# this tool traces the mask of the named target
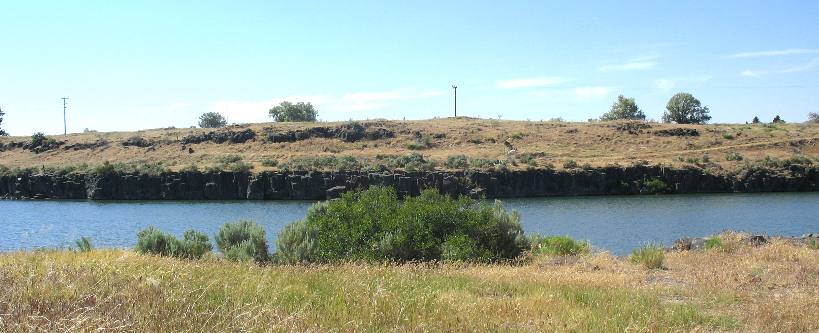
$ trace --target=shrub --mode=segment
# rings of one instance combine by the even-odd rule
[[[507,212],[499,202],[492,205],[464,197],[456,200],[431,189],[423,191],[420,196],[401,201],[394,189],[386,187],[373,187],[365,191],[344,193],[340,199],[314,205],[308,212],[303,224],[288,228],[280,250],[286,251],[276,256],[287,261],[334,262],[348,260],[378,261],[449,260],[492,261],[515,258],[528,247],[528,240],[524,237],[517,212]]]
[[[37,147],[42,146],[47,143],[50,139],[43,133],[41,132],[37,132],[31,136],[31,146],[33,147]]]
[[[256,223],[249,221],[240,221],[235,223],[227,223],[221,227],[215,238],[218,249],[228,258],[232,260],[244,260],[252,258],[257,262],[264,262],[268,260],[268,248],[264,230],[262,226]]]
[[[315,242],[316,236],[314,231],[309,229],[305,220],[301,220],[285,226],[277,235],[275,258],[277,262],[289,264],[307,263],[313,261],[315,253]],[[310,210],[322,209],[326,204],[318,203],[310,208]]]
[[[759,116],[755,116],[752,120],[753,125],[754,124],[756,124],[760,123],[760,121],[758,117]]]
[[[644,120],[646,117],[642,110],[637,105],[634,98],[626,98],[622,95],[619,95],[617,99],[611,107],[610,111],[604,114],[600,118],[600,120],[605,121],[625,119],[636,120]]]
[[[150,254],[164,256],[171,256],[174,252],[174,250],[180,247],[179,242],[173,235],[167,234],[151,226],[138,232],[137,239],[136,251],[143,254]]]
[[[731,133],[724,133],[723,136],[723,138],[727,140],[731,140],[734,139],[734,135]]]
[[[90,252],[93,248],[90,238],[86,237],[82,237],[74,241],[77,248],[77,251],[82,252]]]
[[[808,114],[808,123],[819,123],[819,113],[811,112],[809,113]],[[2,116],[2,113],[0,113],[0,116]],[[1,122],[1,118],[0,120]]]
[[[218,158],[218,162],[222,164],[229,164],[238,162],[242,161],[242,157],[238,155],[225,155]]]
[[[819,240],[815,239],[817,238],[812,238],[808,243],[808,247],[811,249],[815,250],[819,250]]]
[[[199,170],[196,164],[192,163],[180,169],[180,172],[198,172]]]
[[[645,245],[638,249],[633,250],[630,259],[631,262],[641,264],[645,267],[651,269],[657,269],[661,268],[664,260],[664,251],[662,247],[658,245]]]
[[[317,112],[311,103],[299,102],[295,104],[287,101],[283,101],[279,105],[274,107],[269,110],[269,116],[278,122],[316,122],[318,113]]]
[[[407,144],[407,149],[414,150],[422,150],[430,148],[433,146],[432,137],[428,133],[423,135],[419,135],[416,139],[416,141],[411,143]]]
[[[188,259],[199,259],[206,253],[212,251],[213,247],[206,234],[193,230],[188,230],[184,233],[182,242],[176,244],[182,245],[173,251],[173,256]]]
[[[186,231],[181,241],[171,234],[165,233],[151,226],[138,232],[136,251],[140,253],[188,259],[196,259],[200,258],[206,253],[212,250],[212,245],[205,234],[192,230]]]
[[[745,158],[740,153],[736,152],[729,152],[731,153],[727,153],[725,159],[728,161],[741,161]]]
[[[566,160],[563,164],[563,167],[566,169],[573,169],[578,167],[578,163],[576,161],[569,159],[570,160]]]
[[[466,168],[469,164],[468,159],[465,155],[460,154],[458,155],[452,155],[448,156],[446,161],[445,164],[446,166],[451,168],[460,169]]]
[[[669,123],[673,122],[680,124],[699,124],[706,123],[712,118],[709,114],[709,108],[706,106],[702,106],[700,101],[688,93],[677,93],[667,102],[666,110],[663,116],[663,121]]]
[[[778,115],[776,115],[772,121],[772,123],[777,124],[781,123],[785,123],[785,121]]]
[[[227,121],[221,114],[214,112],[208,112],[202,114],[199,118],[199,127],[204,128],[219,128],[227,126]]]
[[[667,184],[660,179],[652,178],[653,179],[644,180],[642,183],[647,193],[653,194],[665,192],[667,189]]]
[[[707,250],[716,248],[720,248],[723,246],[723,242],[721,238],[719,237],[712,237],[707,239],[706,239],[704,243],[704,248]]]
[[[278,161],[274,159],[265,159],[262,161],[262,165],[266,167],[275,167],[278,165]]]
[[[576,255],[590,252],[590,245],[586,242],[578,241],[566,236],[554,236],[544,237],[537,235],[530,237],[531,246],[533,254],[543,254],[556,256]]]

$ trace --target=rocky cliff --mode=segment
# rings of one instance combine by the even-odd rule
[[[654,166],[634,166],[623,168],[576,169],[567,171],[539,170],[495,172],[471,172],[379,173],[345,172],[241,173],[224,172],[210,173],[194,172],[166,173],[159,175],[110,173],[104,175],[90,174],[70,174],[64,175],[30,174],[0,176],[0,198],[124,200],[317,200],[336,197],[346,191],[378,185],[391,186],[404,195],[415,195],[425,188],[435,188],[443,193],[492,198],[591,195],[671,193],[819,191],[819,168],[794,166],[783,169],[755,169],[729,175],[714,175],[697,168],[673,169]]]

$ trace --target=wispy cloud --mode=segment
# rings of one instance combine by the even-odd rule
[[[738,53],[726,56],[726,58],[744,58],[767,57],[783,56],[796,55],[815,54],[819,54],[819,49],[814,49],[797,48],[793,49],[771,50],[766,51],[762,51],[748,52]]]
[[[624,63],[616,64],[609,64],[598,67],[600,71],[624,71],[647,70],[652,68],[657,65],[657,60],[658,56],[653,55],[651,56],[647,56],[636,58]]]
[[[573,89],[573,92],[576,97],[582,99],[589,99],[603,97],[610,93],[611,89],[607,87],[578,87]]]
[[[805,64],[801,65],[797,65],[782,69],[765,71],[767,70],[745,70],[740,73],[742,76],[751,77],[757,77],[764,76],[770,74],[779,74],[798,73],[808,71],[815,69],[819,66],[819,58],[815,58]]]
[[[568,80],[564,78],[560,77],[536,77],[532,78],[521,78],[498,81],[496,85],[498,88],[505,89],[539,88],[545,87],[549,87],[561,84],[567,82]]]

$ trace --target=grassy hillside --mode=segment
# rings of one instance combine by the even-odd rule
[[[267,123],[231,126],[223,129],[159,129],[131,132],[83,133],[52,136],[60,145],[40,153],[19,146],[30,141],[30,137],[1,137],[0,164],[8,168],[42,167],[95,166],[107,161],[128,164],[161,163],[164,168],[176,171],[194,165],[201,169],[240,161],[258,171],[305,167],[321,169],[338,169],[338,165],[331,162],[314,160],[323,156],[346,157],[354,168],[362,166],[396,166],[390,159],[418,152],[438,169],[462,168],[464,163],[446,163],[450,157],[463,154],[467,157],[469,167],[479,168],[501,164],[506,168],[548,167],[563,168],[567,160],[573,160],[580,166],[628,165],[640,161],[680,166],[691,165],[730,170],[749,162],[770,157],[784,159],[800,154],[815,162],[819,157],[819,125],[798,124],[754,125],[735,124],[691,125],[617,122],[586,123],[505,121],[464,118],[450,118],[420,121],[365,121],[353,123]],[[333,130],[353,124],[369,131],[390,134],[379,138],[350,140],[334,137],[312,137],[292,142],[271,142],[274,134],[308,132],[318,127]],[[233,134],[248,130],[256,137],[242,143],[208,141],[185,144],[186,140],[212,132]],[[510,142],[517,152],[511,157],[506,141]]]
[[[618,331],[681,331],[806,332],[819,330],[815,315],[819,310],[819,256],[817,250],[780,239],[758,247],[739,242],[739,235],[722,235],[720,244],[708,250],[666,253],[664,269],[650,269],[604,253],[567,257],[538,257],[527,263],[512,265],[438,264],[377,265],[355,264],[307,266],[260,266],[227,262],[215,256],[193,261],[147,256],[124,250],[96,250],[91,252],[47,251],[0,253],[0,331],[243,331]]]

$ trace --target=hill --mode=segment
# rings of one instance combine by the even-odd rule
[[[93,167],[108,162],[127,166],[150,165],[166,170],[177,171],[194,166],[201,168],[217,168],[239,163],[241,168],[258,171],[292,169],[413,168],[459,169],[464,168],[567,168],[577,166],[629,165],[634,163],[679,166],[696,166],[718,170],[733,170],[751,161],[799,157],[819,161],[819,124],[734,124],[686,125],[639,122],[606,122],[584,123],[492,120],[468,118],[449,118],[417,121],[399,121],[377,120],[353,122],[287,123],[266,123],[235,125],[219,129],[155,129],[132,132],[91,132],[53,136],[34,143],[30,137],[0,137],[0,164],[6,168],[73,168]]]

